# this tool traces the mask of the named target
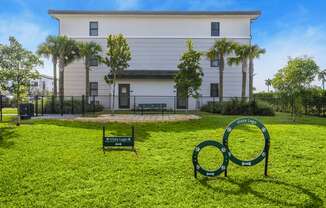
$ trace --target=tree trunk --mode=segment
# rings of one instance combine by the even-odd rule
[[[113,94],[112,107],[112,111],[111,109],[112,114],[114,114],[115,108],[115,95],[116,81],[116,73],[114,73],[113,76]]]
[[[89,75],[89,68],[87,62],[85,65],[85,71],[86,69],[85,74],[86,72],[85,85],[86,85],[85,88],[85,93],[87,101],[88,101],[88,97],[90,96],[90,90]]]
[[[17,106],[17,113],[16,126],[20,126],[20,113],[21,115],[19,104],[20,106],[20,92],[19,94],[20,89],[18,86],[17,97],[16,95],[17,102],[16,100]]]
[[[54,57],[52,61],[53,63],[53,95],[56,96],[57,96],[57,59],[55,58]]]
[[[252,98],[253,94],[253,76],[254,68],[253,59],[250,59],[249,62],[249,97]]]
[[[243,60],[242,63],[242,91],[241,95],[243,100],[244,100],[246,96],[246,92],[247,78],[247,60]]]
[[[223,102],[223,82],[224,78],[223,80],[224,66],[224,56],[222,55],[220,55],[220,60],[219,75],[219,102]]]
[[[63,97],[64,95],[64,63],[63,65],[62,61],[58,61],[60,62],[59,65],[59,95]]]

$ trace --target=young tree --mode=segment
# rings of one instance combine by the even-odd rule
[[[92,42],[79,42],[78,45],[80,57],[84,60],[85,68],[85,72],[86,76],[85,81],[85,92],[86,98],[87,100],[90,95],[89,77],[89,73],[91,68],[91,63],[92,59],[99,60],[100,60],[99,52],[103,51],[102,50],[100,45],[96,43]]]
[[[318,79],[322,82],[322,89],[325,90],[326,75],[326,69],[322,70],[321,70],[318,75]]]
[[[236,57],[229,57],[228,60],[228,64],[231,65],[235,64],[237,65],[241,64],[242,68],[242,91],[241,95],[243,99],[244,98],[246,97],[247,75],[248,67],[248,61],[250,53],[250,46],[248,45],[240,45],[235,43],[233,46],[234,52],[235,50]]]
[[[107,65],[109,69],[109,72],[104,78],[107,83],[108,84],[112,86],[113,85],[112,89],[113,93],[112,106],[112,111],[114,114],[115,102],[115,98],[116,78],[118,73],[124,70],[129,67],[128,63],[131,59],[131,53],[127,40],[122,34],[117,34],[119,35],[109,35],[107,38],[107,50],[105,58],[101,58],[101,62]]]
[[[276,90],[280,93],[285,97],[290,97],[292,100],[293,116],[297,113],[296,108],[294,104],[298,102],[297,100],[306,89],[310,88],[312,82],[316,77],[319,71],[319,68],[312,58],[304,57],[297,57],[299,58],[290,59],[285,67],[279,70],[275,75],[272,81],[272,84],[275,90]]]
[[[45,42],[38,46],[37,54],[41,55],[47,58],[51,57],[53,66],[53,95],[56,96],[57,96],[57,66],[59,54],[59,40],[58,36],[48,36]]]
[[[67,37],[68,36],[58,36],[57,39],[58,46],[58,50],[59,74],[59,95],[60,95],[62,99],[64,95],[64,68],[69,64],[76,60],[79,56],[79,50],[76,41]]]
[[[18,110],[20,103],[21,99],[21,94],[26,93],[31,83],[31,81],[38,78],[39,74],[34,68],[42,64],[42,62],[39,57],[35,55],[31,52],[23,48],[21,44],[13,37],[9,37],[9,45],[0,45],[0,77],[3,77],[7,82],[2,86],[7,90],[12,93],[16,96]],[[20,123],[20,113],[18,113],[17,118],[17,125],[21,124]]]
[[[253,85],[254,67],[254,59],[261,57],[259,56],[266,53],[265,49],[262,49],[257,46],[259,45],[252,45],[251,47],[250,45],[249,58],[249,97],[252,98],[253,94],[253,89],[254,91]]]
[[[267,87],[268,89],[268,93],[271,85],[272,87],[272,80],[271,79],[267,79],[266,81],[265,79],[265,84]]]
[[[223,95],[224,81],[223,77],[224,75],[225,57],[233,51],[233,42],[229,41],[225,38],[216,41],[211,49],[208,51],[207,56],[210,60],[214,60],[214,59],[218,58],[219,62],[219,101],[222,102],[223,100]]]
[[[175,87],[180,90],[181,96],[186,97],[191,96],[195,98],[198,98],[199,94],[199,90],[202,82],[202,78],[203,74],[202,69],[200,66],[201,53],[195,50],[194,49],[193,43],[190,39],[186,43],[187,47],[187,51],[184,52],[177,67],[178,67],[179,71],[178,72],[174,78],[176,85]]]

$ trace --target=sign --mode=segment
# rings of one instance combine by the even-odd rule
[[[135,139],[134,132],[134,127],[132,127],[131,132],[132,135],[130,136],[105,136],[105,127],[103,127],[103,139],[102,143],[103,145],[102,147],[103,151],[111,149],[109,148],[112,147],[131,147],[133,151],[134,149],[134,143]]]

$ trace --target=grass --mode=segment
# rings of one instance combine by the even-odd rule
[[[3,114],[17,114],[17,108],[3,108],[2,111]]]
[[[151,123],[135,124],[137,154],[130,151],[111,151],[104,154],[101,149],[101,125],[94,123],[83,123],[64,121],[29,121],[18,127],[5,123],[0,124],[3,129],[3,138],[0,142],[0,207],[321,207],[325,206],[326,192],[326,162],[326,119],[311,117],[300,117],[297,123],[293,123],[287,114],[279,114],[274,117],[257,117],[265,123],[271,135],[271,143],[269,177],[263,177],[263,163],[253,167],[240,167],[232,163],[229,164],[228,179],[222,176],[208,179],[200,175],[194,180],[191,158],[194,147],[204,140],[210,138],[220,141],[227,124],[238,117],[203,114],[203,118],[199,120],[171,123]],[[255,147],[261,145],[260,132],[250,127],[241,127],[231,134],[232,150],[244,157],[253,157],[260,149]],[[208,149],[200,156],[201,165],[210,168],[215,168],[221,159],[215,149]],[[131,125],[111,123],[107,125],[110,135],[129,135]],[[249,136],[257,142],[248,141]]]

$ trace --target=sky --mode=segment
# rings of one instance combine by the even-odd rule
[[[196,10],[207,11],[252,10],[260,10],[263,15],[252,24],[252,34],[253,38],[252,43],[257,44],[261,47],[266,49],[266,53],[259,59],[255,62],[255,70],[254,85],[258,91],[266,91],[265,80],[273,77],[277,70],[286,65],[289,57],[294,57],[306,55],[314,59],[321,69],[326,69],[326,0],[78,0],[0,0],[0,43],[4,44],[8,43],[8,36],[15,36],[22,43],[24,47],[30,50],[35,51],[38,45],[43,42],[48,35],[58,35],[58,26],[57,21],[50,17],[47,13],[49,9],[110,10],[173,10],[192,11]],[[44,66],[40,69],[41,73],[52,75],[52,67],[50,61],[45,60]],[[320,84],[316,80],[315,85]]]

